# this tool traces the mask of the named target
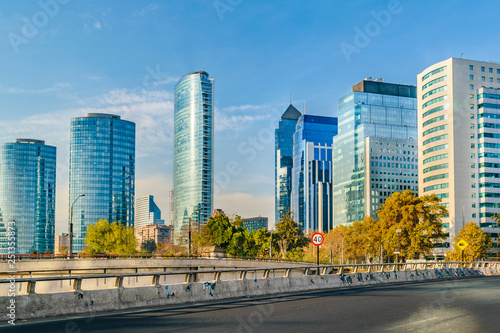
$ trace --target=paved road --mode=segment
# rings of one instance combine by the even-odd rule
[[[21,323],[9,332],[70,332],[75,333],[98,332],[218,332],[377,332],[500,332],[500,277],[481,278],[382,286],[288,295],[277,297],[247,299],[236,301],[168,308],[131,313],[112,314],[102,316],[30,323]]]

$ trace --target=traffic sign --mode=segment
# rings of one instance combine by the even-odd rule
[[[469,245],[465,240],[461,239],[457,244],[457,245],[462,251]]]
[[[394,254],[400,254],[400,247],[395,247],[394,250]]]
[[[318,233],[313,234],[311,239],[313,244],[316,246],[320,246],[324,241],[324,238],[322,234],[318,232]]]

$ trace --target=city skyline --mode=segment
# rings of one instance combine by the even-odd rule
[[[31,22],[34,15],[44,10],[36,2],[24,4],[8,3],[3,5],[0,24],[4,79],[0,80],[0,93],[4,101],[1,142],[10,142],[19,137],[38,138],[58,148],[56,232],[66,232],[68,212],[69,119],[91,112],[111,113],[138,123],[137,196],[154,194],[162,211],[168,212],[168,192],[172,187],[173,168],[171,147],[173,143],[173,86],[181,76],[194,70],[206,70],[218,80],[215,108],[215,177],[219,179],[219,192],[215,197],[214,207],[245,216],[267,216],[274,221],[273,132],[281,114],[290,101],[301,111],[305,100],[307,113],[336,117],[338,99],[348,93],[352,85],[367,76],[382,77],[388,82],[416,84],[416,75],[428,67],[451,56],[482,60],[498,60],[498,47],[475,28],[459,33],[453,31],[465,14],[482,17],[482,29],[493,30],[496,26],[494,13],[472,6],[449,1],[431,4],[436,12],[453,6],[456,15],[442,17],[438,22],[429,16],[425,4],[402,1],[393,9],[388,2],[334,3],[321,6],[296,2],[274,3],[243,1],[229,11],[218,12],[210,1],[185,4],[167,3],[82,3],[73,1],[59,6],[58,12],[28,37],[23,36],[24,17]],[[364,34],[374,22],[378,24],[378,31],[362,40],[358,31]],[[24,38],[15,50],[11,41],[12,33]],[[427,38],[433,30],[447,36],[447,40]],[[391,16],[381,21],[379,13],[390,10]],[[237,177],[228,173],[235,160]],[[352,53],[346,52],[346,45],[353,46]],[[394,47],[394,40],[400,41],[401,45]],[[465,48],[462,40],[470,40]]]

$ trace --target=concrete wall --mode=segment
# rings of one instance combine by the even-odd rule
[[[15,297],[16,313],[16,320],[73,315],[78,314],[91,316],[96,312],[143,308],[236,298],[328,289],[347,288],[354,286],[366,286],[437,279],[465,278],[458,270],[451,268],[448,276],[443,269],[441,278],[438,270],[417,271],[413,270],[394,272],[351,273],[351,274],[300,275],[287,277],[272,277],[264,278],[259,276],[255,278],[250,274],[245,278],[240,280],[218,281],[214,283],[186,283],[167,285],[160,281],[154,286],[136,287],[132,288],[116,287],[110,289],[96,290],[78,290],[64,293],[19,295]],[[485,275],[499,275],[500,270],[492,268],[475,268],[472,274],[465,269],[465,277]],[[0,297],[0,307],[5,309],[10,303],[10,297]]]

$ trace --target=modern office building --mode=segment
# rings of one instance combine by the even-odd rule
[[[417,194],[418,188],[417,151],[416,86],[387,83],[380,79],[367,78],[352,87],[352,91],[338,101],[339,132],[332,142],[335,148],[333,161],[334,175],[334,192],[333,197],[334,225],[347,224],[361,220],[367,215],[377,218],[376,212],[386,199],[394,193],[408,189]]]
[[[78,117],[71,120],[70,164],[69,177],[69,206],[71,215],[71,206],[73,205],[73,217],[69,216],[73,223],[73,252],[79,252],[83,249],[87,226],[93,224],[102,219],[107,219],[110,223],[116,221],[128,226],[134,226],[135,165],[135,123],[121,119],[120,116],[108,114],[94,113],[87,113],[85,117]],[[85,196],[76,200],[81,194]]]
[[[136,199],[134,226],[135,229],[148,225],[155,224],[164,225],[165,221],[161,217],[161,211],[154,201],[154,196],[148,195]]]
[[[251,232],[259,230],[263,228],[268,229],[268,218],[266,217],[259,217],[261,216],[257,217],[247,218],[243,219],[243,227]]]
[[[203,71],[188,73],[180,79],[175,88],[174,133],[174,233],[177,238],[186,228],[191,217],[193,221],[204,223],[211,216],[213,205],[213,105],[214,79],[209,78],[209,74]]]
[[[29,254],[34,250],[38,253],[43,253],[47,251],[54,251],[55,213],[56,193],[56,147],[45,145],[44,141],[29,139],[16,139],[14,143],[5,143],[0,146],[0,254],[13,253],[7,249],[11,246],[7,232],[14,232],[15,254]],[[14,230],[8,227],[14,227]]]
[[[500,211],[500,63],[484,62],[454,58],[450,58],[429,67],[417,76],[418,86],[419,177],[420,188],[418,193],[422,195],[434,193],[440,197],[449,210],[449,216],[443,219],[445,231],[449,236],[446,243],[452,243],[454,237],[466,222],[474,222],[492,235],[497,242],[498,229],[493,229],[492,215]]]
[[[278,127],[275,131],[275,223],[280,222],[281,216],[291,209],[292,170],[293,166],[293,138],[298,120],[301,114],[291,103],[281,117],[279,122]]]
[[[326,232],[332,228],[332,179],[333,175],[332,154],[332,141],[338,130],[337,123],[337,118],[311,115],[302,115],[298,120],[294,135],[292,181],[292,196],[291,200],[292,212],[301,229],[306,232],[314,230]]]

